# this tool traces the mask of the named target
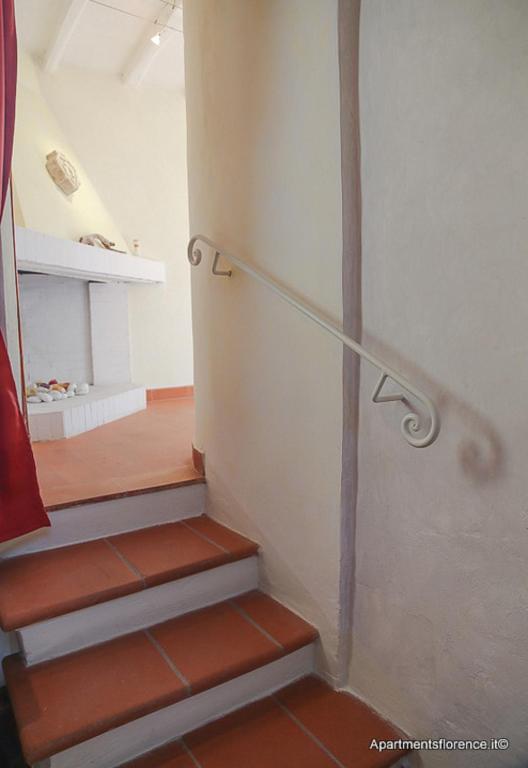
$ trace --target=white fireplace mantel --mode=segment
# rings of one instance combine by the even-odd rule
[[[159,261],[91,246],[55,237],[23,227],[16,226],[17,270],[79,279],[89,281],[110,283],[115,282],[153,284],[165,282],[165,264]]]

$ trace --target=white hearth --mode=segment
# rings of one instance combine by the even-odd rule
[[[132,385],[108,385],[106,386],[93,386],[88,395],[61,400],[50,403],[28,404],[29,427],[32,441],[46,441],[72,437],[142,410],[146,408],[146,388]]]

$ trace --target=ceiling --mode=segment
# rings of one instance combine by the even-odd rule
[[[143,69],[141,87],[160,87],[181,91],[184,87],[182,12],[179,8],[171,15],[175,0],[96,0],[21,0],[15,0],[18,36],[20,44],[38,60],[43,61],[55,42],[66,14],[79,8],[77,21],[60,57],[59,67],[72,67],[120,76],[129,71],[134,63]],[[170,16],[169,27],[162,32],[162,45],[156,47],[149,38],[163,28],[154,24],[155,20],[166,21]]]

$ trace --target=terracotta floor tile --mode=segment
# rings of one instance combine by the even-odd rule
[[[261,627],[283,646],[286,651],[290,652],[316,640],[318,636],[317,630],[311,625],[270,597],[260,592],[256,591],[235,599],[234,602],[241,608]]]
[[[30,764],[124,723],[179,700],[186,695],[186,689],[145,633],[140,632],[27,669],[19,656],[11,656],[4,660],[7,683],[17,722],[25,757]]]
[[[103,540],[99,540],[6,560],[0,564],[0,624],[4,630],[9,630],[136,591],[143,587],[141,581],[120,559]]]
[[[239,614],[234,607],[224,602],[165,623],[153,629],[152,633],[178,669],[190,683],[193,693],[218,684],[250,671],[283,655],[282,650]]]
[[[123,556],[139,570],[144,577],[148,586],[162,583],[174,578],[179,578],[227,562],[229,558],[223,550],[205,540],[181,522],[177,522],[148,528],[111,537],[109,541],[116,547]]]
[[[258,545],[254,542],[222,525],[207,516],[203,515],[186,521],[188,525],[234,555],[242,557],[254,554],[258,551]]]
[[[143,411],[102,426],[76,437],[55,441],[32,443],[42,497],[47,507],[153,487],[200,479],[192,463],[192,443],[194,424],[194,399],[190,397],[154,401]]]
[[[196,764],[192,760],[178,741],[171,744],[151,752],[151,753],[126,764],[123,768],[196,768]]]
[[[185,737],[185,741],[202,768],[336,768],[336,763],[307,736],[272,700],[268,699],[246,707]]]
[[[396,739],[402,736],[394,728],[359,700],[345,693],[336,692],[318,678],[309,677],[285,689],[277,695],[277,699],[312,733],[333,753],[346,768],[387,768],[406,752],[399,751],[381,753],[368,749],[372,739],[376,738],[381,740]]]

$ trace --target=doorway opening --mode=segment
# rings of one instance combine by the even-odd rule
[[[182,7],[178,0],[87,0],[83,2],[16,0],[19,59],[12,193],[22,349],[21,400],[26,412],[43,500],[48,508],[194,481],[199,475],[191,462],[194,414],[190,281],[186,253],[188,221]]]

